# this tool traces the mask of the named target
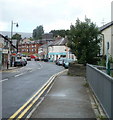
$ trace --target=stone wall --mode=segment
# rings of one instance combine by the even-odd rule
[[[86,75],[86,66],[85,66],[82,64],[75,63],[71,63],[69,66],[68,73],[69,75],[76,76],[81,76],[85,77]]]

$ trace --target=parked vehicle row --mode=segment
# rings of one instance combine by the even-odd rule
[[[26,66],[27,65],[27,61],[26,58],[19,56],[17,57],[16,58],[14,63],[14,67],[19,66]]]
[[[65,58],[61,58],[57,60],[56,61],[56,65],[61,65],[65,67],[66,68],[68,68],[70,63],[75,61],[73,59]]]

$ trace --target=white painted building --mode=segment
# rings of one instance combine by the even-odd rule
[[[47,44],[45,44],[39,47],[38,52],[39,58],[42,59],[46,59],[48,55],[49,60],[54,62],[55,61],[60,58],[63,57],[70,58],[76,60],[76,59],[75,55],[70,52],[70,48],[69,48],[66,46],[67,42],[67,38],[62,38],[58,39],[54,40],[56,41],[52,41]]]
[[[53,42],[53,43],[49,45],[48,50],[48,54],[50,61],[54,61],[62,57],[71,58],[75,60],[76,59],[75,55],[71,53],[69,48],[66,46],[67,42],[67,38],[62,38],[59,40],[57,40]]]
[[[109,53],[113,58],[113,21],[109,23],[108,23],[105,25],[101,27],[100,28],[101,34],[103,35],[102,46],[102,50],[101,50],[103,55],[106,55],[107,43],[108,41],[109,43]]]

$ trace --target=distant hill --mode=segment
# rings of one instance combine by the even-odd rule
[[[20,32],[13,32],[13,35],[16,33],[20,34],[22,37],[23,38],[28,38],[32,37],[32,33],[28,33]],[[5,36],[8,36],[10,39],[11,33],[12,32],[6,31],[0,31],[0,35],[1,34]]]

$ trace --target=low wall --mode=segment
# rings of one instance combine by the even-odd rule
[[[85,78],[86,74],[86,66],[85,66],[82,64],[75,63],[71,63],[69,66],[68,74],[70,75],[77,76],[84,76]]]
[[[113,78],[108,75],[100,70],[96,67],[92,66],[94,65],[87,64],[86,77],[89,84],[96,96],[99,102],[103,108],[106,113],[108,117],[113,119]]]

